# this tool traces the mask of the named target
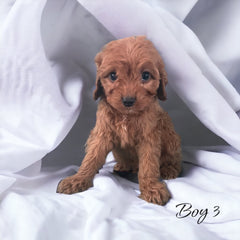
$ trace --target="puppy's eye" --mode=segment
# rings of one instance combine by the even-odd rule
[[[117,80],[117,77],[116,72],[112,72],[109,74],[109,78],[112,80],[110,81],[113,81]]]
[[[145,71],[142,73],[142,80],[143,82],[147,82],[150,78],[151,76],[149,72]]]

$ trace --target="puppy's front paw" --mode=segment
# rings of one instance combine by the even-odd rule
[[[147,186],[143,189],[141,190],[141,194],[139,197],[148,202],[160,205],[164,205],[167,203],[171,196],[167,188],[165,183],[161,182],[151,182],[151,184]]]
[[[93,186],[93,182],[87,179],[82,178],[78,176],[74,175],[66,178],[60,181],[57,188],[57,193],[71,194],[84,191]]]

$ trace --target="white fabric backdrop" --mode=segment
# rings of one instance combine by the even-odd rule
[[[238,239],[240,232],[240,189],[239,185],[240,175],[240,121],[237,113],[240,109],[240,85],[239,81],[240,47],[239,17],[240,2],[233,0],[226,1],[188,0],[181,1],[153,0],[112,1],[56,0],[6,0],[0,2],[0,175],[0,239],[74,239],[184,239]],[[173,197],[166,206],[162,207],[147,203],[138,198],[139,190],[137,183],[115,176],[112,172],[113,158],[110,154],[107,163],[94,180],[94,187],[88,191],[69,196],[60,195],[55,192],[58,181],[76,170],[83,156],[83,145],[95,120],[96,105],[91,98],[95,80],[94,56],[104,44],[111,40],[134,35],[146,35],[157,47],[164,60],[169,77],[168,101],[162,104],[171,116],[183,142],[183,173],[179,179],[166,181]],[[203,223],[197,224],[197,217],[176,218],[177,209],[176,205],[184,202],[191,203],[195,209],[208,209],[208,214]],[[214,206],[219,206],[220,214],[214,218]],[[41,172],[41,160],[44,156],[43,165]]]

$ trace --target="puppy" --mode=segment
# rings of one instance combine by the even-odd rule
[[[100,99],[97,114],[96,124],[94,128],[91,132],[86,145],[86,155],[77,173],[61,181],[56,192],[70,194],[86,190],[93,185],[93,179],[95,175],[105,162],[107,154],[112,151],[117,163],[114,167],[114,171],[119,172],[138,172],[139,187],[141,192],[140,197],[145,200],[152,203],[163,205],[169,200],[170,194],[164,182],[159,179],[172,179],[177,177],[181,170],[181,153],[180,140],[167,113],[160,107],[158,99],[162,100],[166,100],[166,94],[165,87],[167,83],[167,78],[163,62],[158,52],[150,41],[143,36],[121,39],[108,43],[96,57],[95,60],[97,68],[96,89],[94,93],[94,100]]]

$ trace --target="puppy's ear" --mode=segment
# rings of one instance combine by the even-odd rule
[[[94,100],[96,100],[100,97],[104,96],[104,90],[100,80],[100,77],[99,79],[97,75],[96,86],[96,88],[93,95]]]
[[[96,88],[93,95],[94,100],[96,100],[100,97],[104,95],[104,90],[102,85],[101,82],[99,74],[100,71],[99,70],[100,67],[102,62],[102,53],[100,52],[96,55],[95,59],[95,63],[97,68],[96,85]]]
[[[165,87],[166,86],[168,82],[167,78],[167,74],[165,70],[164,65],[162,60],[160,60],[158,65],[158,69],[160,77],[159,82],[159,88],[157,90],[157,95],[159,99],[163,101],[167,99],[167,96],[166,92]]]

